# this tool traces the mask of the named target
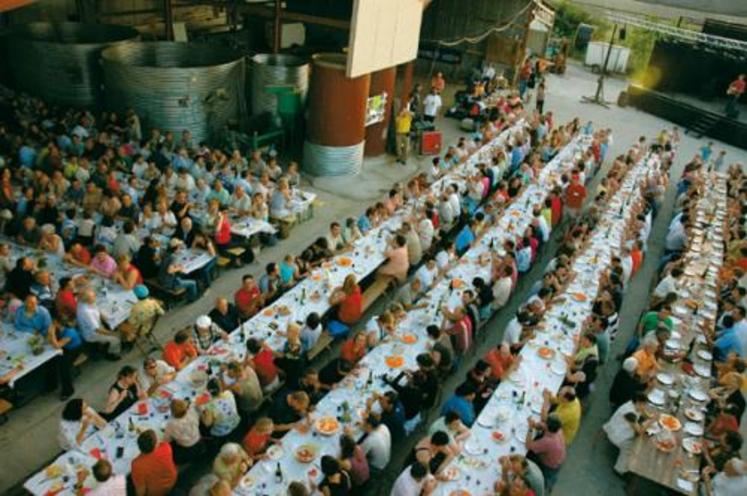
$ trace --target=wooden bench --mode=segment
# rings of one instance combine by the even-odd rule
[[[333,343],[334,339],[328,332],[323,332],[320,336],[316,343],[307,353],[307,357],[308,361],[312,361],[329,348],[329,346]]]
[[[162,285],[155,279],[145,279],[145,285],[149,287],[152,292],[159,296],[164,303],[167,309],[173,308],[175,302],[180,302],[186,297],[186,289],[182,287],[174,288],[168,288]]]
[[[13,409],[13,404],[8,401],[4,399],[0,398],[0,425],[4,424],[8,420],[7,413]]]
[[[379,276],[374,281],[364,292],[362,296],[362,312],[366,312],[377,299],[387,291],[391,282],[391,279]]]

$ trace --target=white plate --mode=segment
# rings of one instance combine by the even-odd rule
[[[705,378],[710,378],[711,374],[710,367],[700,364],[696,364],[693,368],[694,372],[699,376]]]
[[[240,486],[243,488],[250,488],[254,485],[255,481],[255,478],[250,474],[248,474],[241,478]]]
[[[555,374],[560,376],[564,376],[566,372],[566,367],[563,363],[559,362],[553,362],[551,365],[550,370]]]
[[[696,401],[701,402],[705,401],[709,398],[708,397],[707,393],[697,389],[691,389],[688,393],[689,396]]]
[[[703,420],[704,416],[702,412],[700,410],[692,408],[689,408],[685,409],[685,417],[691,420],[698,422]]]
[[[648,401],[654,405],[663,405],[665,401],[665,395],[663,391],[656,389],[654,389],[647,395]]]
[[[692,422],[687,422],[684,427],[684,431],[689,434],[695,436],[702,436],[704,432],[703,427],[699,424]]]
[[[705,350],[700,350],[697,352],[697,356],[702,359],[706,361],[711,361],[713,357],[711,353]]]
[[[660,383],[667,386],[673,384],[674,380],[673,376],[669,374],[663,373],[658,373],[656,377]]]
[[[702,451],[702,440],[692,437],[687,438],[683,439],[682,444],[683,448],[688,452],[695,455],[700,455]]]
[[[269,459],[275,461],[280,460],[284,454],[284,450],[281,445],[274,444],[267,449],[266,453]]]
[[[496,424],[495,417],[491,415],[485,415],[484,412],[477,418],[477,424],[483,427],[488,428],[493,428]]]
[[[471,440],[464,444],[464,451],[468,454],[474,456],[478,456],[483,454],[484,449],[478,444],[477,440]]]

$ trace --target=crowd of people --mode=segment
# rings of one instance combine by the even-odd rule
[[[725,259],[719,278],[718,308],[714,326],[703,326],[707,346],[712,349],[713,365],[705,423],[705,435],[700,466],[703,494],[718,496],[742,494],[747,488],[747,465],[740,457],[743,440],[739,428],[746,406],[744,391],[747,384],[745,369],[747,354],[746,286],[744,277],[747,267],[747,248],[742,220],[745,213],[744,203],[747,183],[740,167],[736,165],[728,169],[727,216],[724,227]],[[653,292],[649,308],[642,316],[635,333],[622,356],[622,367],[617,373],[609,393],[609,399],[615,411],[604,428],[610,442],[620,450],[614,469],[621,475],[628,473],[634,444],[637,438],[644,436],[657,417],[647,395],[654,386],[664,360],[683,359],[686,353],[675,354],[665,346],[676,330],[672,304],[683,300],[685,259],[691,240],[696,236],[698,204],[706,189],[713,186],[707,178],[711,171],[722,169],[715,160],[700,153],[688,162],[678,183],[673,218],[668,227],[665,243],[665,253],[660,264],[659,280]]]
[[[328,295],[332,309],[329,315],[308,314],[303,324],[290,324],[283,332],[287,343],[282,351],[272,350],[260,338],[247,339],[245,359],[222,363],[207,382],[208,401],[198,406],[179,399],[172,400],[164,437],[160,438],[150,429],[138,436],[140,455],[133,460],[129,482],[138,494],[162,494],[174,488],[178,465],[203,460],[206,455],[216,455],[212,471],[193,488],[193,494],[221,494],[235,486],[254,462],[267,456],[267,449],[290,429],[309,429],[308,416],[322,396],[344,378],[379,340],[395,331],[407,312],[499,218],[501,212],[537,177],[544,164],[579,133],[590,131],[577,120],[563,126],[554,126],[551,114],[527,114],[525,129],[515,132],[504,149],[495,149],[491,162],[479,164],[462,192],[456,183],[435,194],[427,186],[464,162],[482,144],[490,141],[514,121],[509,114],[521,107],[501,107],[496,118],[485,123],[477,140],[462,139],[433,161],[432,168],[404,184],[395,185],[382,201],[367,209],[360,217],[332,223],[328,235],[320,237],[298,256],[287,256],[279,263],[269,263],[259,281],[247,274],[232,299],[219,296],[212,311],[198,318],[192,328],[177,332],[159,357],[148,357],[140,368],[122,367],[99,413],[78,398],[68,401],[60,428],[60,447],[74,450],[92,428],[98,428],[175,378],[179,371],[326,260],[349,249],[350,243],[417,198],[421,205],[388,240],[387,259],[377,274],[399,288],[389,309],[362,327],[362,290],[353,274]],[[316,488],[324,494],[349,494],[389,464],[392,446],[410,433],[428,410],[437,406],[440,385],[472,347],[481,323],[507,302],[519,277],[533,264],[551,232],[565,217],[578,215],[586,194],[584,185],[602,164],[611,136],[609,131],[596,131],[588,152],[548,195],[545,204],[533,206],[531,225],[519,239],[505,242],[505,255],[492,258],[492,281],[475,280],[463,297],[463,306],[443,312],[443,321],[427,328],[433,342],[431,351],[417,357],[418,368],[406,383],[370,399],[362,441],[347,433],[341,438],[340,457],[323,456],[320,464],[324,479]],[[491,386],[511,368],[505,356],[513,356],[518,342],[496,350],[477,365],[444,408],[440,428],[418,443],[414,458],[395,485],[394,495],[415,495],[446,464],[474,419],[473,398],[487,399]],[[342,341],[339,357],[318,370],[306,358],[324,332]],[[119,487],[123,480],[104,459],[90,469],[100,488]],[[75,296],[77,283],[81,285],[75,320],[95,309],[95,294],[75,279],[67,290]],[[133,285],[144,315],[162,311],[142,284]],[[292,495],[310,490],[308,481],[296,481],[288,487]],[[114,333],[102,325],[94,330],[114,346]],[[147,318],[131,319],[135,337]],[[547,276],[547,287],[561,287],[555,277]],[[24,303],[25,313],[44,306]],[[543,287],[538,293],[548,299],[550,289]],[[525,465],[521,460],[513,460],[516,470]]]

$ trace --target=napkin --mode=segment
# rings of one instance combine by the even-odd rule
[[[691,493],[694,489],[694,483],[688,480],[682,478],[678,478],[677,481],[677,486],[685,492],[687,493]]]
[[[97,447],[90,450],[90,455],[98,460],[102,459],[103,457],[101,450]]]

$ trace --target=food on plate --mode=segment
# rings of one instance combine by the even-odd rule
[[[311,295],[310,297],[312,301],[318,301],[321,297],[321,293],[318,291],[314,291]]]
[[[46,476],[51,479],[54,478],[58,477],[62,475],[62,469],[59,465],[53,464],[49,466],[48,466],[45,471]]]
[[[551,358],[555,355],[555,351],[549,347],[543,346],[538,349],[538,355],[542,358],[547,359]]]
[[[388,367],[393,368],[397,368],[401,367],[404,363],[404,357],[403,357],[399,355],[394,355],[386,357],[385,362]]]
[[[685,450],[693,454],[698,455],[702,454],[702,443],[698,440],[694,438],[685,438],[682,443]]]
[[[347,267],[351,266],[353,262],[351,258],[347,257],[339,257],[337,260],[338,265],[342,267]]]
[[[491,435],[492,439],[497,442],[501,442],[505,440],[505,436],[502,432],[498,431],[493,431]]]
[[[291,314],[291,311],[289,307],[285,305],[281,305],[278,309],[278,311],[279,315],[283,316],[287,316]]]
[[[312,273],[311,279],[314,281],[319,281],[323,278],[322,277],[321,273],[314,273],[313,275]]]
[[[700,411],[690,408],[686,408],[684,411],[684,415],[689,419],[696,422],[700,421],[704,418],[702,413]]]
[[[305,444],[298,447],[295,452],[295,456],[298,461],[302,463],[309,463],[315,459],[317,450],[313,445]]]
[[[589,299],[588,298],[584,293],[576,292],[570,294],[575,301],[581,302],[585,302]]]
[[[464,282],[462,279],[456,278],[451,281],[451,287],[454,289],[458,289],[464,286]]]
[[[659,422],[662,427],[670,431],[678,431],[682,426],[681,422],[675,417],[667,414],[664,414],[659,417]]]
[[[318,419],[315,424],[315,427],[318,432],[324,435],[331,435],[338,431],[340,426],[339,422],[336,418],[329,416],[325,416]]]
[[[451,481],[456,480],[459,476],[460,472],[457,466],[450,466],[445,469],[442,473],[443,477],[447,480]]]
[[[416,343],[418,339],[416,335],[412,334],[406,334],[402,336],[401,341],[406,344],[412,344]]]
[[[470,494],[469,491],[462,489],[458,489],[449,493],[449,496],[471,496],[471,492]]]
[[[271,317],[274,316],[275,312],[276,311],[272,308],[268,308],[264,310],[263,310],[262,314],[267,317]]]
[[[656,447],[660,450],[664,452],[669,452],[673,451],[676,446],[675,440],[671,439],[661,439],[655,441]]]
[[[245,488],[248,488],[254,485],[255,480],[253,476],[249,474],[246,474],[241,480],[241,486]]]

